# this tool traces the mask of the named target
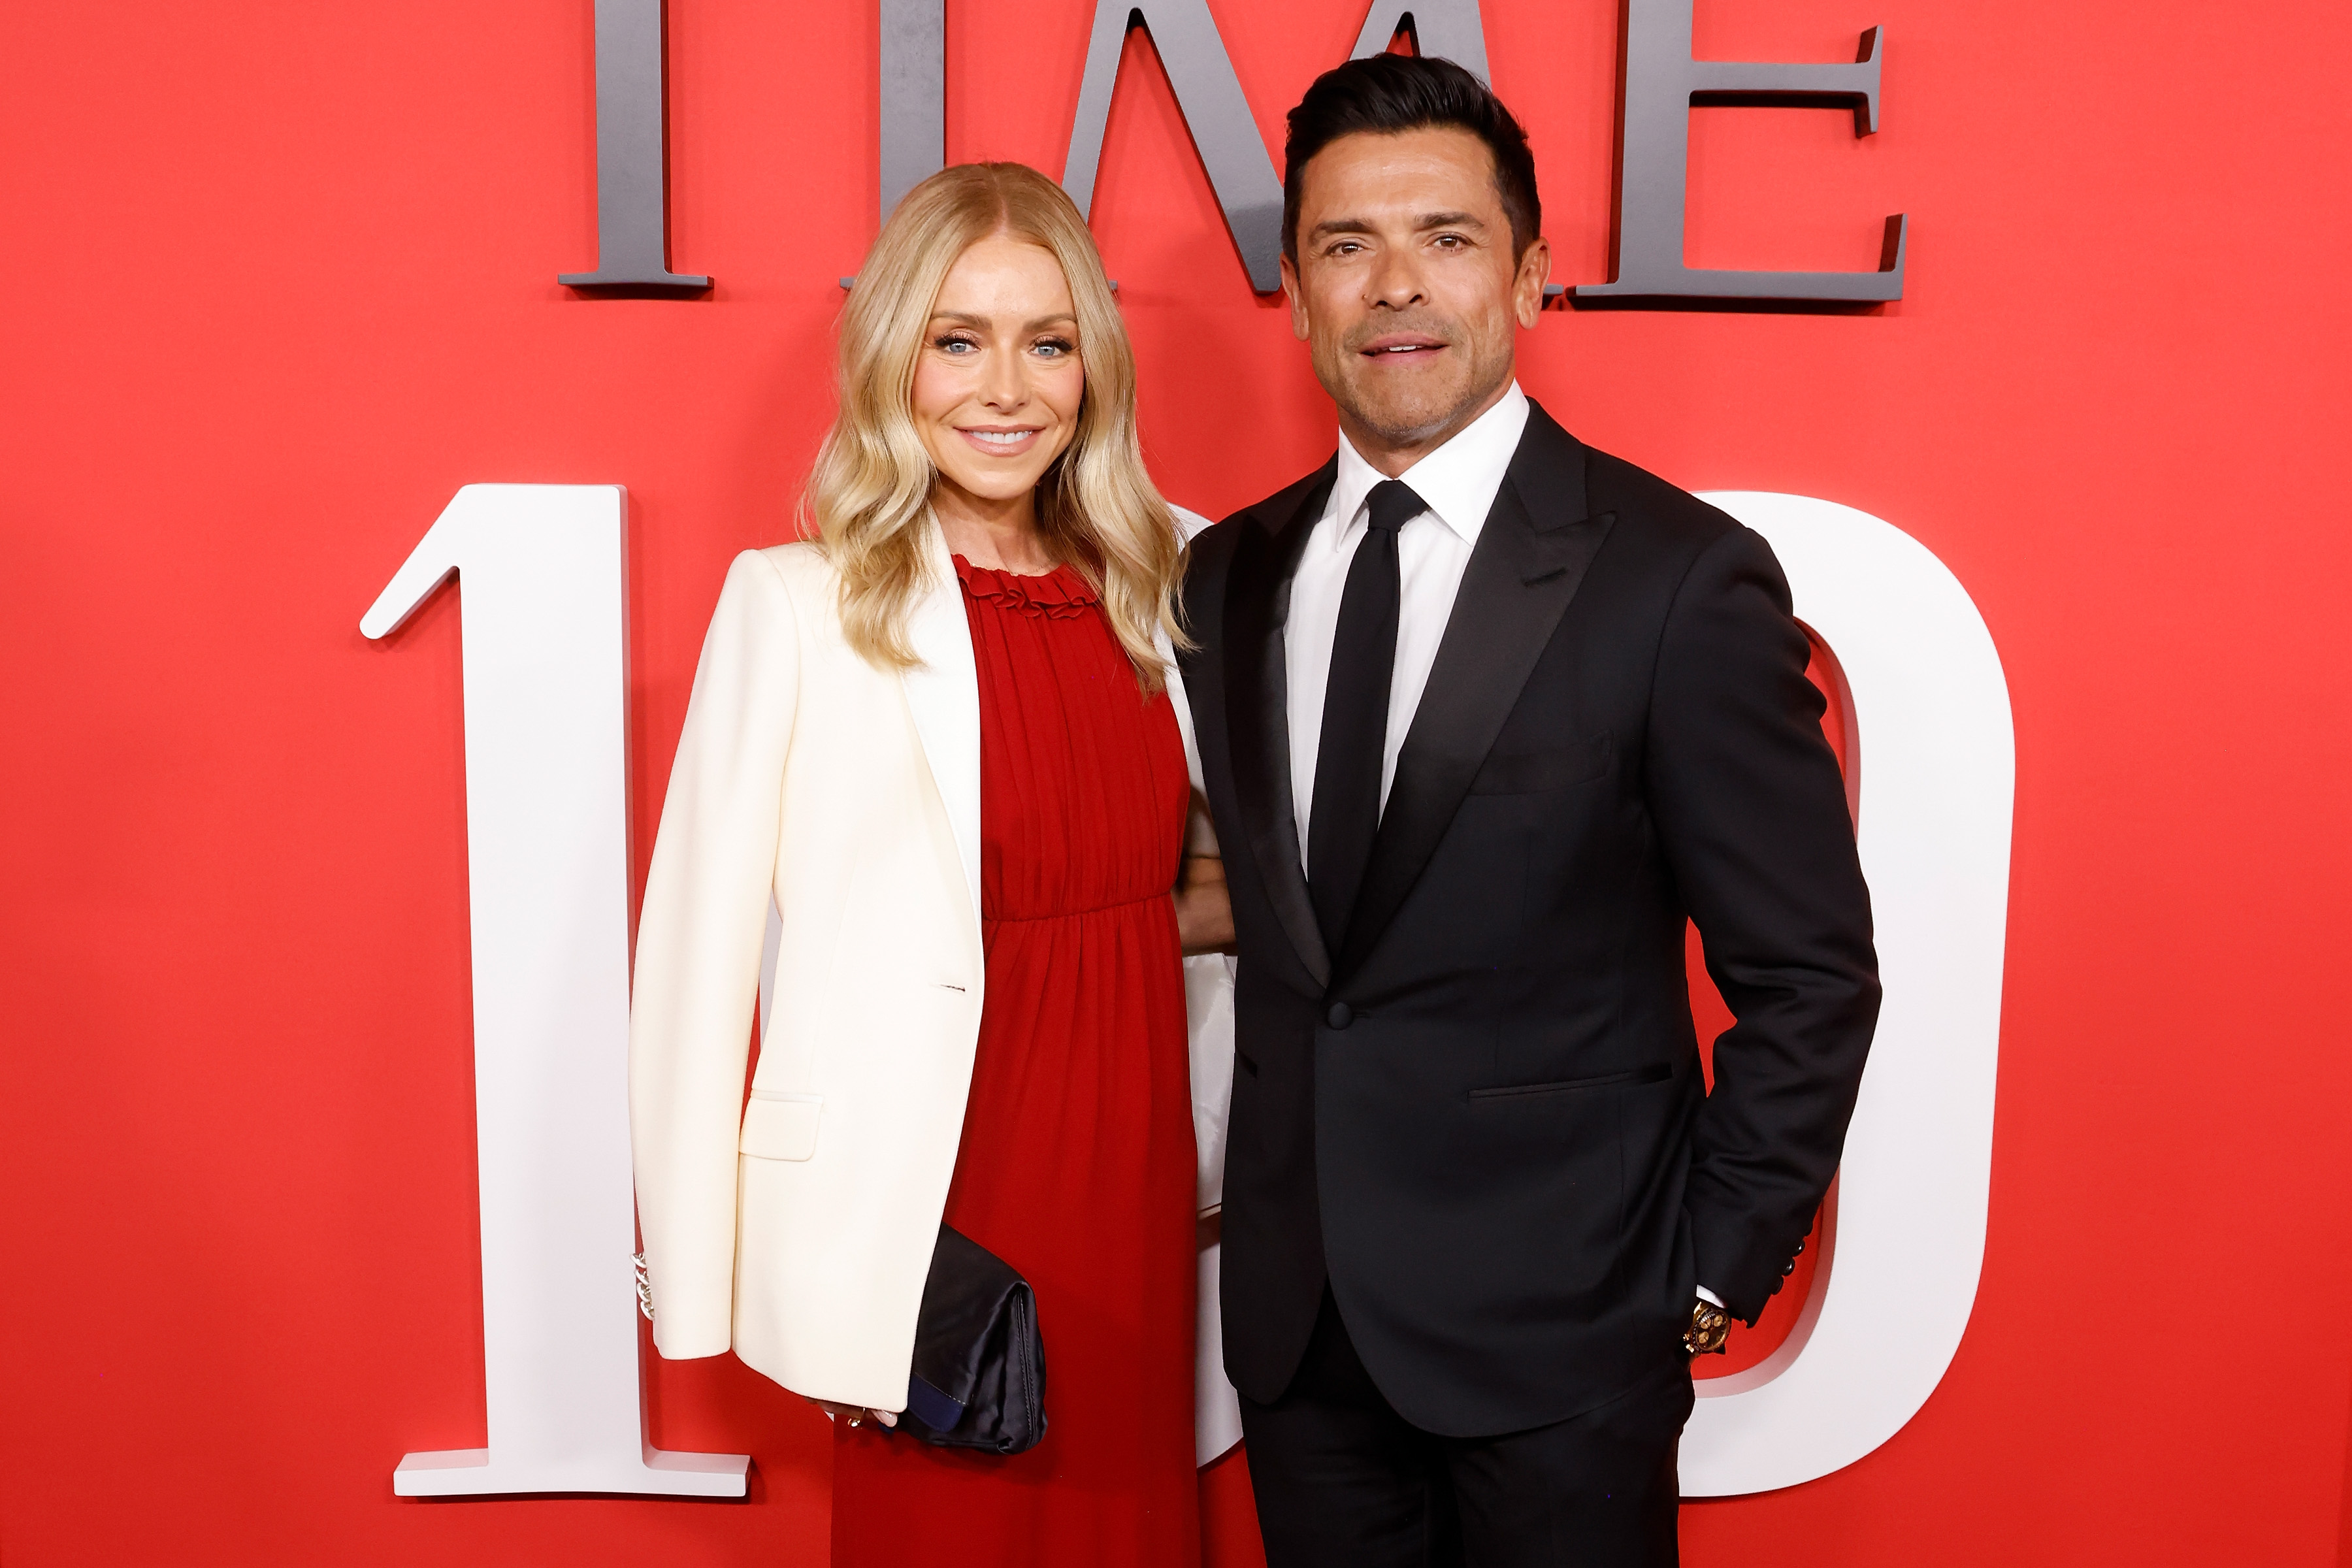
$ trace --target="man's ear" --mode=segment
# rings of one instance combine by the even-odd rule
[[[1301,285],[1294,260],[1286,254],[1279,259],[1280,284],[1289,302],[1292,326],[1296,339],[1304,342],[1309,338],[1309,324]]]
[[[1532,330],[1538,325],[1551,261],[1548,242],[1538,236],[1530,244],[1520,258],[1514,281],[1513,294],[1515,313],[1518,323],[1523,329]]]

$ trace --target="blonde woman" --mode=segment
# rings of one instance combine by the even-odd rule
[[[836,1416],[834,1563],[1087,1567],[1198,1562],[1192,1405],[1195,1169],[1177,898],[1191,789],[1169,658],[1181,528],[1139,460],[1131,352],[1089,234],[1064,193],[1023,165],[951,167],[913,190],[889,219],[855,282],[841,328],[838,417],[815,462],[806,500],[819,540],[742,554],[730,571],[704,648],[666,804],[639,928],[632,1039],[632,1124],[655,1341],[672,1358],[727,1351]],[[906,1403],[918,1309],[941,1219],[1027,1277],[1051,1367],[1043,1443],[1011,1458],[928,1446],[892,1429]],[[761,1051],[747,1104],[743,1074],[770,908],[781,925]],[[1197,944],[1228,941],[1220,879],[1183,900]]]

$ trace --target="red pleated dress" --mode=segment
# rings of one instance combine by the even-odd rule
[[[1045,1352],[1047,1434],[1035,1448],[1007,1459],[836,1424],[832,1554],[835,1567],[1198,1568],[1200,1546],[1192,1429],[1195,1164],[1180,946],[1170,892],[1181,857],[1189,789],[1181,739],[1167,694],[1145,698],[1090,589],[1069,567],[1030,577],[977,568],[957,557],[978,667],[982,749],[982,899],[987,984],[975,1066],[946,1221],[1019,1269],[1034,1287]]]

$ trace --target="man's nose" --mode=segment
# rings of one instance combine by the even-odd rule
[[[1368,281],[1368,303],[1402,310],[1425,301],[1426,296],[1417,258],[1410,250],[1391,249],[1378,256]]]

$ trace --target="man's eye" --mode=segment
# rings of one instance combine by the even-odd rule
[[[1363,247],[1358,241],[1343,240],[1332,246],[1327,254],[1336,258],[1351,256],[1360,251]]]
[[[1449,234],[1439,236],[1434,243],[1443,247],[1458,249],[1467,245],[1465,237],[1459,235]]]

